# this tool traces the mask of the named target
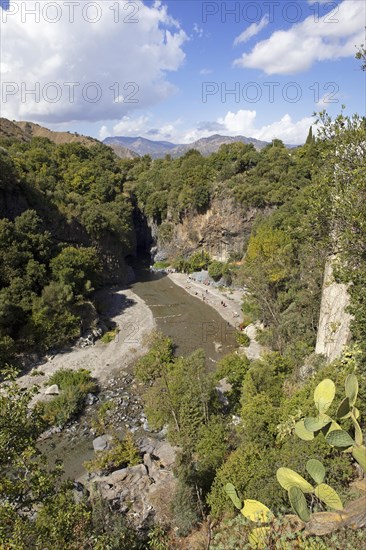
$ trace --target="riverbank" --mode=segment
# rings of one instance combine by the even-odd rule
[[[152,312],[142,299],[130,289],[109,288],[98,291],[97,300],[104,316],[109,318],[119,331],[111,342],[106,344],[99,340],[95,344],[83,348],[73,347],[59,353],[48,360],[39,364],[29,373],[19,378],[19,382],[22,387],[28,387],[35,384],[39,385],[43,395],[45,383],[54,372],[62,368],[77,370],[82,368],[89,370],[101,388],[108,384],[108,381],[120,371],[128,369],[146,350],[143,345],[144,336],[153,330],[156,326]]]
[[[238,328],[243,319],[241,308],[242,302],[243,292],[238,290],[229,290],[222,291],[217,288],[201,283],[189,278],[188,274],[176,273],[170,273],[167,275],[171,280],[171,281],[182,288],[191,295],[204,302],[208,305],[216,310],[225,321]]]

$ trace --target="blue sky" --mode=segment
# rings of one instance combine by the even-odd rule
[[[185,143],[216,133],[227,135],[244,135],[266,140],[278,137],[288,143],[301,143],[306,137],[313,112],[326,108],[332,114],[340,113],[342,102],[347,106],[346,112],[365,114],[365,77],[354,57],[357,45],[365,42],[366,10],[363,0],[338,0],[331,2],[309,0],[277,1],[224,1],[175,0],[159,1],[122,0],[84,1],[72,3],[59,0],[41,3],[10,0],[4,3],[1,14],[2,80],[1,115],[15,120],[31,120],[56,130],[69,130],[102,138],[112,135],[142,136]]]

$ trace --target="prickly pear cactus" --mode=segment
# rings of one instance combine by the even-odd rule
[[[358,381],[356,375],[352,373],[348,375],[345,381],[345,397],[338,406],[336,413],[337,419],[342,420],[350,418],[353,424],[354,430],[354,438],[347,432],[343,430],[341,426],[325,413],[333,402],[335,394],[335,386],[333,381],[329,379],[325,379],[315,388],[314,395],[314,402],[318,412],[317,417],[307,417],[298,421],[295,426],[295,434],[301,439],[305,441],[311,441],[321,431],[325,437],[329,445],[345,452],[350,452],[361,467],[366,473],[366,449],[363,443],[363,435],[358,420],[360,416],[359,410],[355,406],[358,394]]]

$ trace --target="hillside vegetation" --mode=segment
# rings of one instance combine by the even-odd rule
[[[51,347],[63,345],[79,336],[83,318],[91,317],[89,301],[92,293],[103,281],[123,280],[126,271],[125,256],[133,252],[136,246],[133,222],[133,205],[130,197],[123,189],[123,176],[118,160],[110,149],[100,144],[87,148],[79,143],[56,145],[45,138],[34,138],[25,144],[16,140],[4,140],[0,153],[0,187],[1,205],[0,236],[1,280],[0,303],[0,340],[2,366],[12,357],[26,351],[45,351]]]
[[[212,548],[248,548],[247,525],[234,518],[233,504],[224,487],[231,482],[242,499],[257,499],[278,515],[291,511],[286,491],[275,480],[278,467],[290,468],[307,477],[306,462],[312,457],[324,463],[328,482],[346,503],[355,498],[349,485],[359,474],[351,453],[329,445],[322,431],[305,442],[295,436],[295,425],[302,417],[314,417],[314,389],[323,379],[331,379],[336,387],[335,403],[341,400],[348,374],[356,374],[360,388],[357,404],[361,436],[347,414],[342,422],[352,438],[362,439],[366,414],[366,313],[364,288],[366,281],[366,119],[339,115],[334,121],[321,112],[318,138],[314,138],[310,130],[306,145],[289,151],[278,139],[258,153],[251,144],[234,143],[222,146],[218,152],[204,158],[198,151],[188,151],[182,158],[153,160],[148,156],[120,161],[108,147],[98,144],[88,148],[80,144],[57,145],[42,137],[26,142],[8,138],[1,142],[0,298],[0,340],[3,376],[14,378],[6,365],[15,364],[23,354],[64,344],[77,336],[88,308],[92,308],[93,290],[105,282],[110,266],[119,266],[118,275],[122,281],[127,272],[125,257],[136,254],[137,236],[136,211],[168,239],[175,226],[187,217],[206,212],[214,199],[232,198],[244,209],[257,209],[241,258],[231,258],[224,265],[214,259],[198,240],[194,254],[181,253],[167,262],[185,271],[206,267],[214,278],[227,277],[247,289],[243,303],[244,324],[261,321],[260,340],[270,351],[252,363],[241,352],[228,355],[209,371],[202,350],[193,350],[189,357],[176,357],[172,340],[157,332],[151,336],[148,353],[137,363],[135,374],[141,385],[148,421],[154,429],[167,428],[167,438],[181,449],[176,464],[178,487],[173,503],[174,525],[151,525],[138,534],[123,522],[121,515],[108,511],[95,495],[75,503],[69,486],[62,486],[56,472],[49,472],[39,458],[35,441],[44,428],[44,416],[37,408],[28,414],[31,392],[20,392],[14,382],[8,382],[0,397],[0,419],[0,470],[7,482],[0,484],[0,543],[6,548],[151,548],[155,549],[184,548],[182,539],[201,526],[211,524]],[[331,364],[314,354],[325,262],[331,255],[336,257],[335,279],[349,285],[352,339],[342,357]],[[300,537],[272,541],[270,548],[363,548],[359,531],[346,531],[306,541]],[[219,399],[216,385],[224,378],[232,387],[224,400]],[[321,500],[310,495],[307,502],[313,512],[326,509]],[[332,403],[328,415],[336,415],[336,405]]]

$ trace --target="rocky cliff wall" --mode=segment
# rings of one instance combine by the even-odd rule
[[[232,199],[217,199],[213,200],[210,207],[205,213],[188,215],[180,223],[173,223],[168,216],[166,221],[159,226],[150,221],[150,226],[155,245],[152,251],[155,260],[163,260],[181,255],[189,255],[198,249],[207,251],[213,259],[225,262],[231,257],[242,257],[255,219],[259,212],[256,208],[246,209]],[[268,214],[262,210],[262,214]]]
[[[351,334],[350,329],[351,315],[346,311],[349,304],[349,295],[347,289],[347,285],[338,283],[334,280],[333,267],[336,257],[332,256],[328,260],[325,267],[322,297],[316,346],[316,354],[323,354],[329,363],[341,355],[344,347],[349,342]]]

